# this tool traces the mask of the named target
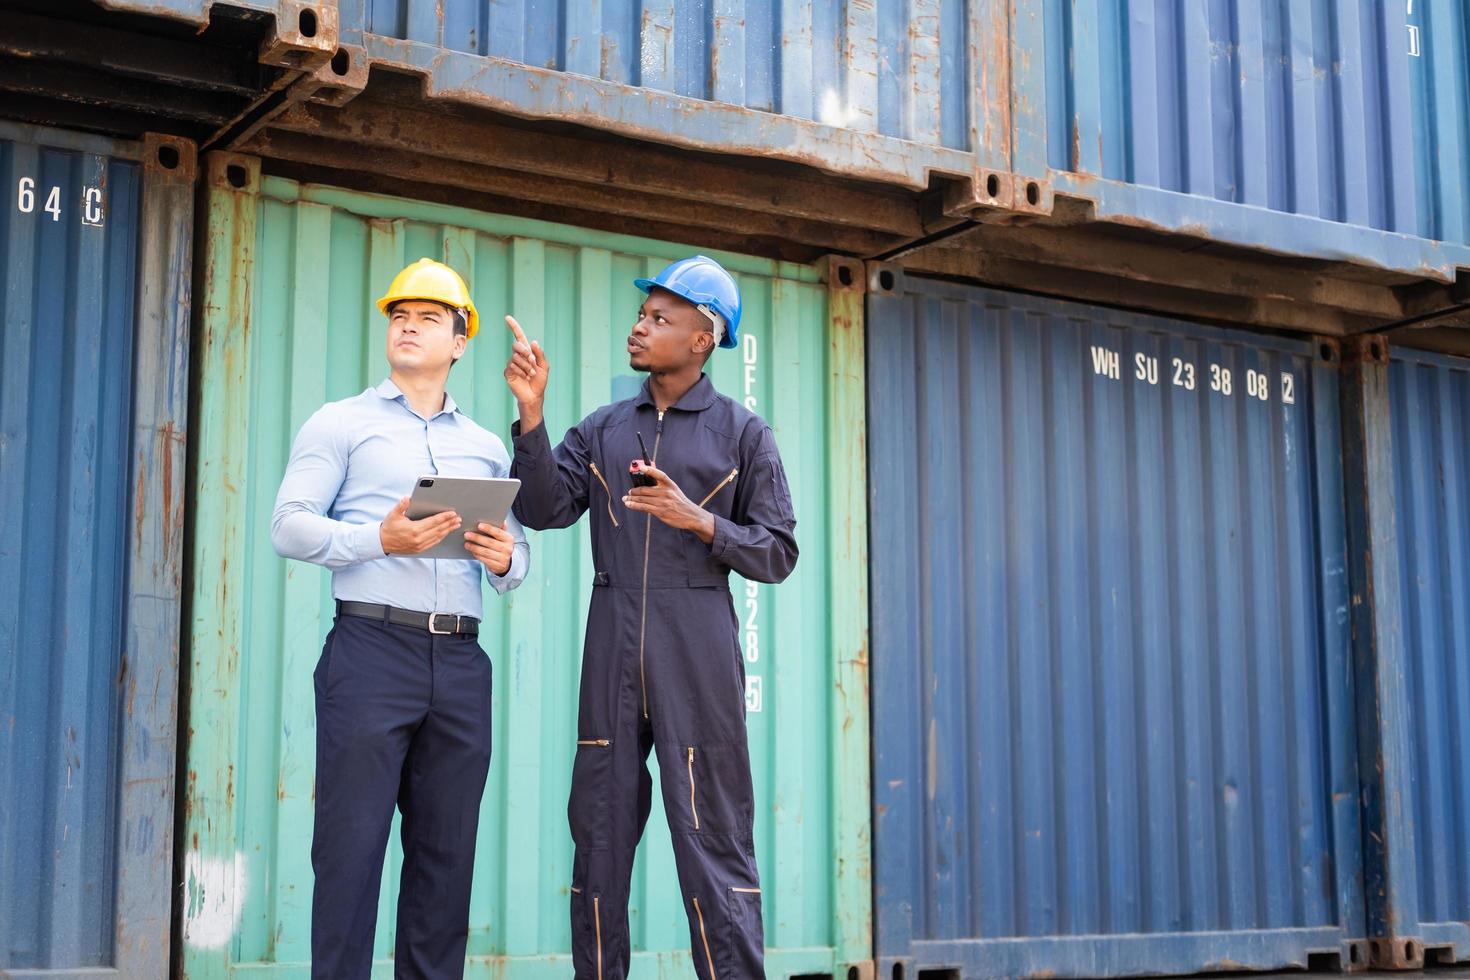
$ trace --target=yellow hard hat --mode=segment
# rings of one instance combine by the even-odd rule
[[[476,335],[479,325],[478,313],[471,299],[467,285],[461,276],[449,266],[426,257],[407,266],[393,280],[386,294],[377,301],[378,310],[387,315],[392,304],[407,300],[423,300],[436,302],[464,312],[467,339],[471,339]]]

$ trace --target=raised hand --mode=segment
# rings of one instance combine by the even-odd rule
[[[504,372],[507,384],[522,410],[523,423],[527,406],[534,408],[539,415],[549,377],[549,363],[539,342],[528,340],[522,328],[513,316],[508,315],[504,318],[514,337],[511,354]]]

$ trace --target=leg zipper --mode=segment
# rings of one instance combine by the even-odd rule
[[[687,750],[687,763],[688,767],[690,808],[693,819],[694,830],[699,831],[700,825],[695,796],[695,780],[693,767],[695,754],[695,748],[691,745]]]
[[[716,980],[715,968],[707,935],[704,918],[697,896],[692,898],[693,906],[697,915],[701,937],[708,964],[710,980]]]
[[[594,913],[594,920],[596,940],[597,972],[598,980],[602,980],[603,972],[603,954],[600,918],[600,896],[594,895],[593,899]]]

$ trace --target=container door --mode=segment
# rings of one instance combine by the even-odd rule
[[[1387,811],[1386,837],[1409,849],[1410,867],[1391,880],[1386,900],[1395,917],[1396,948],[1379,950],[1381,958],[1446,962],[1470,959],[1470,781],[1464,777],[1465,760],[1470,757],[1470,440],[1470,360],[1394,348],[1388,368],[1399,590],[1397,597],[1401,624],[1404,703],[1396,708],[1407,738],[1402,772],[1384,774],[1386,784],[1406,789],[1407,805]]]
[[[190,144],[167,139],[130,143],[0,123],[0,502],[0,809],[0,974],[7,976],[166,976],[168,965],[183,489],[193,155]]]
[[[1359,957],[1362,915],[1338,417],[1337,349],[926,280],[883,267],[873,276],[868,299],[874,694],[876,939],[882,977],[957,968],[965,978],[1043,975],[1081,977],[1347,964]]]

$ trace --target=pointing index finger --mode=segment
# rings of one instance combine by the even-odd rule
[[[517,341],[529,347],[529,343],[522,328],[516,319],[511,315],[506,315],[505,320],[512,331]]]

